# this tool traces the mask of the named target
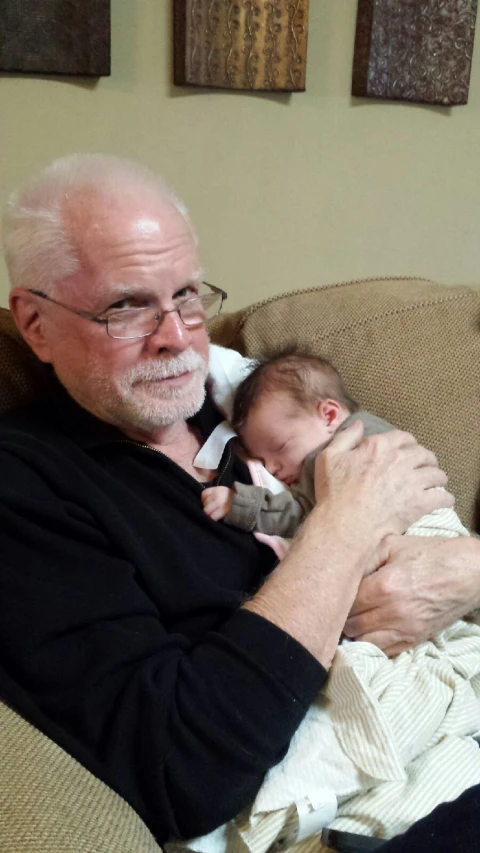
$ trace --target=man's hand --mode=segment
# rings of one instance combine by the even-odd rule
[[[202,502],[205,513],[214,520],[221,520],[226,516],[232,507],[233,497],[235,493],[233,490],[223,486],[213,486],[202,491]]]
[[[425,641],[480,605],[480,540],[464,537],[455,538],[403,536],[389,536],[384,544],[383,565],[375,572],[362,580],[354,603],[344,629],[345,636],[374,643],[391,656]]]
[[[345,524],[350,524],[350,536],[363,538],[367,536],[378,545],[390,534],[402,534],[414,522],[437,508],[453,506],[454,500],[451,494],[437,487],[446,485],[447,477],[439,467],[435,455],[423,447],[408,433],[395,430],[363,439],[363,425],[357,421],[335,437],[325,450],[318,454],[315,470],[315,491],[318,503],[328,506],[334,516],[343,519]],[[380,564],[375,556],[375,565]]]

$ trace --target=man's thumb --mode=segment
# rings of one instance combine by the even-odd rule
[[[337,451],[347,451],[355,448],[362,442],[364,431],[364,426],[363,422],[359,420],[356,420],[344,428],[341,427],[332,440],[329,445],[329,449]]]

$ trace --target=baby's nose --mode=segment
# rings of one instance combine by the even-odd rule
[[[273,461],[267,465],[267,469],[272,476],[277,477],[279,476],[281,469],[281,465],[280,461]]]

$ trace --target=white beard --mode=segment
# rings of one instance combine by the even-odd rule
[[[97,376],[97,385],[102,396],[102,407],[109,415],[108,420],[121,428],[138,429],[144,431],[149,431],[190,418],[198,412],[205,399],[205,383],[208,372],[208,361],[191,347],[177,357],[161,358],[133,367],[120,377],[114,385],[103,377]],[[192,377],[186,384],[179,386],[156,384],[156,380],[178,376],[186,372],[192,372]]]

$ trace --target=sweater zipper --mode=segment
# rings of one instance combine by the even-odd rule
[[[168,458],[164,453],[144,443],[125,439],[118,439],[111,443],[123,443],[135,446],[135,447],[145,449],[148,451],[156,453]],[[231,449],[228,445],[227,452],[227,457],[221,470],[215,479],[218,485],[219,484],[229,465],[231,460]],[[209,483],[204,483],[197,481],[203,490],[208,487]]]

